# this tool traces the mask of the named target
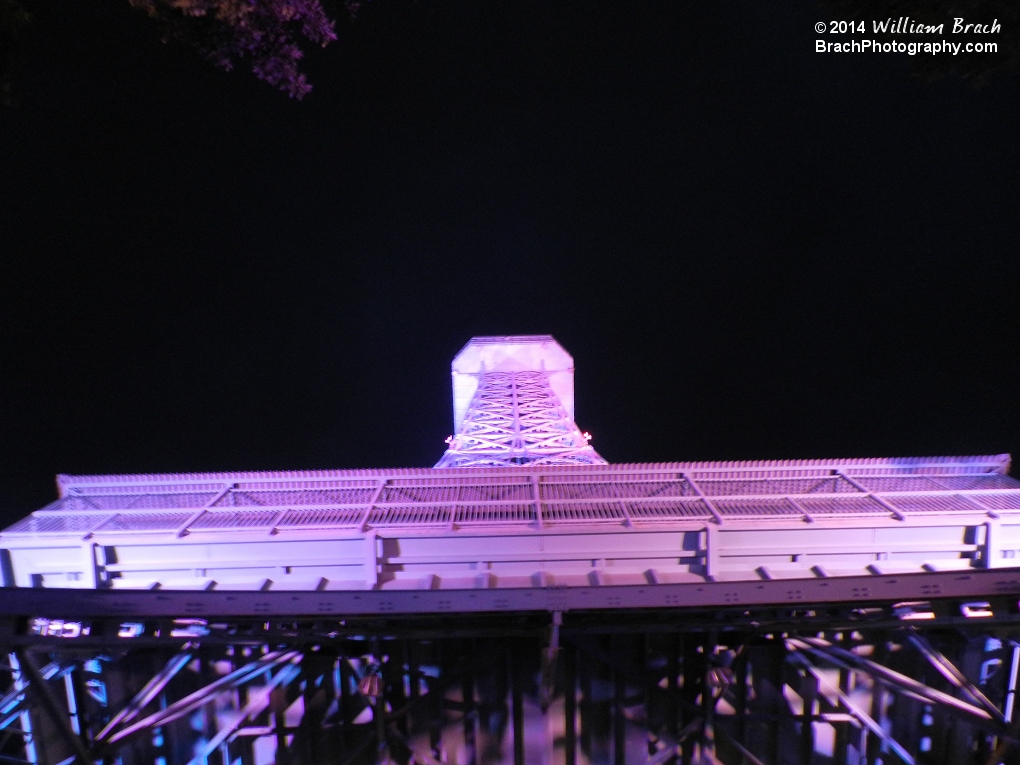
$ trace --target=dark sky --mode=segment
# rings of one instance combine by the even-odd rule
[[[450,359],[473,334],[550,333],[576,358],[577,421],[609,461],[933,455],[1020,452],[1017,338],[1020,321],[1020,103],[1017,74],[994,77],[980,90],[952,77],[929,84],[911,76],[907,55],[816,55],[814,24],[834,14],[811,2],[702,3],[660,0],[372,0],[353,23],[341,17],[338,42],[306,62],[316,91],[299,104],[242,73],[215,70],[186,48],[162,44],[150,21],[121,0],[38,1],[19,82],[21,104],[0,114],[0,519],[4,525],[54,497],[53,474],[432,465],[451,430]]]

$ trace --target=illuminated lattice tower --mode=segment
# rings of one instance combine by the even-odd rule
[[[574,424],[573,360],[550,336],[473,338],[453,361],[454,433],[437,468],[262,471],[58,477],[59,499],[0,532],[0,765],[348,765],[475,762],[503,765],[825,763],[1020,764],[1020,732],[1014,712],[1020,674],[1020,482],[1009,476],[1010,455],[606,464]]]
[[[534,465],[606,464],[605,460],[588,444],[588,438],[574,422],[573,399],[573,358],[550,336],[474,337],[455,358],[452,365],[455,434],[448,439],[449,448],[436,465],[441,468]]]

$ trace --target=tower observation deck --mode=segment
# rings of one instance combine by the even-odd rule
[[[271,762],[436,762],[690,763],[695,755],[715,763],[964,762],[962,753],[1008,754],[1020,738],[1012,722],[1020,655],[1020,483],[1009,476],[1009,456],[608,464],[574,422],[573,359],[550,335],[473,338],[452,362],[454,436],[434,468],[70,476],[58,476],[59,499],[0,532],[0,641],[10,660],[0,671],[0,762],[266,765]],[[134,682],[156,651],[166,652],[146,684]],[[932,729],[933,709],[954,723],[943,731]],[[200,691],[177,687],[187,667]],[[178,751],[168,741],[171,734],[189,743]],[[186,722],[205,708],[205,723]],[[554,736],[550,708],[561,720]],[[881,654],[894,643],[905,652]]]

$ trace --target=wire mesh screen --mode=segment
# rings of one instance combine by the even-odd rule
[[[532,488],[530,484],[494,484],[492,485],[468,485],[461,487],[460,500],[465,502],[478,501],[499,501],[532,500]]]
[[[675,521],[689,518],[694,519],[705,519],[713,517],[707,505],[700,500],[688,501],[659,501],[637,500],[627,502],[626,505],[629,513],[634,520],[649,521]]]
[[[886,501],[899,510],[909,513],[950,512],[964,512],[981,513],[980,509],[965,499],[951,495],[898,495],[888,497]]]
[[[271,526],[278,513],[277,511],[240,511],[242,512],[217,510],[205,512],[195,521],[188,526],[188,530],[209,530],[229,528],[237,529],[246,528],[266,528]]]
[[[979,490],[1012,489],[1020,488],[1020,482],[1008,476],[995,474],[984,474],[982,475],[939,476],[936,480],[946,488],[953,490]]]
[[[861,493],[854,485],[840,476],[823,476],[806,478],[762,478],[746,480],[728,479],[724,480],[708,479],[697,479],[696,483],[707,496],[772,495],[802,495],[840,493]]]
[[[136,496],[150,494],[165,494],[169,493],[200,494],[207,493],[213,495],[220,493],[225,487],[225,483],[221,481],[210,483],[183,483],[175,482],[171,488],[165,484],[134,484],[93,486],[85,485],[75,485],[68,493],[85,496],[122,494]]]
[[[720,514],[725,517],[753,517],[766,519],[771,518],[787,518],[791,516],[803,516],[803,512],[787,499],[781,498],[763,498],[756,499],[736,499],[718,500],[714,503]]]
[[[411,525],[423,525],[446,524],[451,523],[452,508],[447,506],[409,505],[399,506],[395,505],[375,507],[369,514],[368,521],[370,526]]]
[[[91,501],[91,498],[77,495],[71,495],[50,504],[41,510],[44,512],[85,512],[98,510],[102,509],[101,504]],[[110,509],[121,509],[119,508],[107,508]],[[127,499],[134,499],[134,497],[130,497]]]
[[[440,470],[351,471],[333,476],[307,473],[182,474],[178,476],[100,476],[61,481],[66,496],[30,516],[64,516],[76,519],[48,522],[25,519],[4,532],[11,535],[80,534],[175,532],[192,517],[191,530],[351,529],[365,526],[425,526],[529,524],[540,534],[539,516],[552,524],[625,524],[628,517],[636,523],[703,523],[713,517],[713,504],[729,523],[752,523],[769,518],[883,516],[1020,511],[1020,481],[1001,473],[1003,460],[948,458],[940,460],[878,460],[833,464],[709,463],[555,467],[551,465]]]
[[[687,497],[688,496],[697,496],[689,482],[681,480],[672,481],[620,482],[613,483],[614,488],[618,495],[623,498]]]
[[[1001,494],[983,494],[972,497],[983,506],[995,510],[1020,510],[1020,494],[1010,493],[1003,493]]]
[[[145,531],[153,532],[164,531],[175,531],[185,524],[192,514],[188,513],[167,513],[152,512],[148,513],[122,513],[115,516],[97,529],[105,533],[116,532]]]
[[[367,512],[368,506],[358,507],[322,508],[310,509],[289,509],[278,522],[276,526],[289,528],[308,527],[328,528],[335,527],[354,527],[361,526],[363,515]]]
[[[111,514],[71,515],[42,515],[36,514],[23,519],[4,531],[5,534],[59,534],[66,533],[77,534],[86,533],[99,526],[111,518]]]
[[[145,495],[137,497],[135,502],[117,509],[165,509],[188,508],[201,508],[208,504],[216,495],[215,493],[187,494],[167,494]]]
[[[46,510],[57,511],[119,510],[134,509],[144,510],[153,509],[202,508],[217,495],[213,492],[195,493],[115,494],[70,495],[49,506]]]
[[[265,491],[298,490],[306,489],[318,491],[330,489],[361,488],[372,489],[378,485],[378,479],[372,478],[345,478],[341,479],[311,480],[297,480],[249,481],[241,480],[234,484],[233,488],[240,491]]]
[[[544,483],[540,484],[541,497],[545,500],[570,499],[587,499],[616,498],[617,494],[612,483],[604,482],[587,482],[585,483]]]
[[[455,523],[462,525],[475,524],[530,524],[536,521],[536,513],[534,505],[529,503],[515,503],[513,504],[487,505],[469,505],[457,507],[454,519]]]
[[[597,522],[620,522],[626,517],[619,503],[595,502],[588,502],[578,503],[549,503],[543,505],[543,519],[551,523],[574,522],[592,523]]]
[[[457,500],[460,486],[439,485],[437,486],[388,486],[383,490],[379,501],[383,503],[452,502]]]
[[[869,491],[874,492],[936,491],[942,490],[946,488],[936,479],[926,476],[918,476],[914,475],[906,476],[863,476],[855,477],[855,480]]]
[[[821,497],[797,498],[797,503],[812,516],[841,515],[890,515],[890,510],[873,498],[866,496],[848,496],[844,497]]]
[[[352,487],[350,488],[332,488],[264,491],[258,490],[230,491],[215,503],[215,507],[257,506],[274,507],[286,507],[296,505],[322,505],[367,504],[375,491],[373,487]]]

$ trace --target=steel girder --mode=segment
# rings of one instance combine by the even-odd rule
[[[8,658],[0,675],[0,762],[207,765],[433,763],[607,765],[721,763],[725,765],[845,765],[1020,762],[1020,732],[1012,719],[1018,669],[1020,619],[878,621],[854,624],[805,615],[715,613],[620,613],[519,614],[494,616],[489,625],[446,615],[430,625],[388,620],[334,620],[329,632],[325,620],[280,622],[261,632],[236,630],[233,639],[118,639],[111,629],[104,646],[93,632],[90,641],[28,635],[29,623],[3,625]]]
[[[606,464],[605,460],[593,450],[550,385],[548,373],[541,371],[497,371],[480,374],[477,389],[457,433],[448,440],[449,447],[436,466],[440,468],[509,466],[529,464],[567,465],[582,464]]]

